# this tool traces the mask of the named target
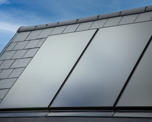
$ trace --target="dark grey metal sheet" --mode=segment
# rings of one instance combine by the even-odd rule
[[[30,117],[28,118],[0,118],[0,122],[31,122],[35,121],[36,122],[152,122],[152,119],[142,118],[111,118],[95,117]]]
[[[145,117],[150,118],[152,118],[152,112],[116,112],[114,115],[114,117],[135,117],[133,118],[138,117],[142,117],[147,118]]]

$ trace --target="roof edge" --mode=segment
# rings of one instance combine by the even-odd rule
[[[30,31],[43,29],[55,27],[67,25],[76,24],[80,23],[93,21],[98,20],[110,18],[115,17],[124,16],[129,15],[142,13],[150,11],[152,11],[152,4],[151,6],[147,6],[133,9],[125,10],[117,12],[105,14],[101,14],[101,15],[94,16],[82,18],[72,20],[68,20],[59,22],[44,24],[37,25],[33,26],[21,26],[17,31],[17,32],[21,32]]]

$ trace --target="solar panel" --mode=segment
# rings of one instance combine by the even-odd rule
[[[16,82],[15,84],[9,92],[0,105],[0,108],[33,108],[37,107],[39,108],[43,107],[47,107],[61,85],[70,71],[72,67],[75,63],[83,50],[95,32],[95,30],[88,30],[90,31],[86,31],[73,33],[58,35],[48,37],[48,38],[45,42],[32,60],[23,73]]]
[[[145,54],[141,60],[141,61],[135,71],[129,82],[129,83],[126,88],[117,106],[137,107],[150,106],[152,106],[152,94],[151,96],[152,90],[152,44],[150,44],[149,47],[145,53]]]
[[[151,35],[152,27],[152,22],[146,22],[144,23],[133,24],[114,27],[104,28],[99,30],[99,31],[86,51],[86,52],[76,67],[52,104],[51,107],[112,107],[114,104],[120,92],[133,68],[141,54]]]

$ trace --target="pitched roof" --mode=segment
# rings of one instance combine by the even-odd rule
[[[49,36],[58,34],[69,33],[80,31],[89,30],[97,28],[103,28],[122,25],[137,23],[148,21],[152,21],[152,6],[145,6],[147,7],[136,8],[138,9],[125,10],[113,13],[84,18],[81,18],[73,20],[60,22],[45,24],[33,26],[23,26],[19,28],[17,32],[7,45],[3,50],[1,53],[0,60],[0,101],[2,101],[15,82],[19,77],[25,69],[37,52],[43,44],[47,38]]]

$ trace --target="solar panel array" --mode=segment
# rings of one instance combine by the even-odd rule
[[[0,109],[33,108],[73,108],[104,107],[109,107],[113,109],[119,107],[152,107],[151,84],[151,75],[152,69],[151,64],[152,56],[151,54],[152,50],[151,46],[152,24],[151,20],[152,12],[147,12],[138,14],[111,18],[88,22],[44,29],[25,32],[17,32],[15,35],[6,47],[1,54],[0,61]]]

